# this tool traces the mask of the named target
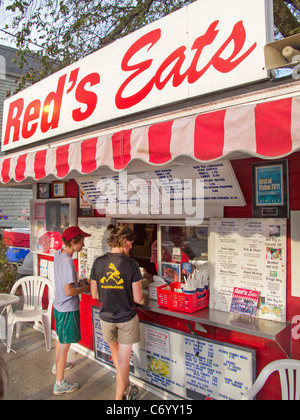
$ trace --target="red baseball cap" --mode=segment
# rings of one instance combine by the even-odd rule
[[[73,226],[68,228],[63,232],[62,237],[64,239],[67,241],[69,241],[77,236],[81,235],[83,237],[90,237],[91,235],[83,231],[77,226]]]

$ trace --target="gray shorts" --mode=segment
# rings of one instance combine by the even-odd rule
[[[127,322],[123,323],[109,323],[101,320],[101,325],[104,341],[108,343],[118,342],[118,343],[127,345],[138,343],[140,342],[140,336],[139,319],[137,314],[133,319]]]

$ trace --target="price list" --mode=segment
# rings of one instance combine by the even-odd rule
[[[133,345],[130,366],[130,371],[132,375],[158,388],[186,399],[196,400],[208,398],[222,400],[239,400],[253,383],[255,378],[255,350],[224,344],[216,341],[195,336],[140,320],[141,342]],[[99,317],[99,308],[92,306],[94,339],[95,358],[102,362],[112,364],[111,353],[108,345],[104,342]]]
[[[211,243],[211,252],[210,256],[211,268],[211,279],[210,308],[229,312],[231,304],[234,288],[240,288],[259,292],[260,301],[257,312],[256,317],[281,322],[286,322],[286,290],[287,276],[286,272],[287,250],[287,224],[285,219],[231,219],[211,219],[211,233],[210,237]]]
[[[213,399],[222,400],[236,400],[241,398],[251,386],[253,382],[253,375],[251,371],[252,365],[253,354],[247,350],[243,350],[240,348],[229,347],[201,339],[191,338],[186,337],[184,341],[186,377],[186,397],[193,399],[204,399],[208,397]],[[244,375],[247,370],[248,374]]]
[[[112,216],[126,214],[127,206],[133,206],[128,210],[138,208],[141,214],[165,214],[161,208],[168,208],[168,204],[179,203],[183,204],[187,201],[197,202],[202,201],[205,205],[234,206],[245,206],[245,201],[231,165],[229,161],[221,161],[216,163],[191,166],[178,166],[134,174],[129,174],[125,171],[117,175],[111,176],[81,178],[76,180],[93,207],[99,209],[106,209],[107,214]],[[201,188],[198,186],[201,179]]]

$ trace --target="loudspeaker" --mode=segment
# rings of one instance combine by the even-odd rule
[[[266,69],[269,70],[280,68],[293,68],[296,64],[300,62],[300,34],[292,36],[267,44],[264,48]]]

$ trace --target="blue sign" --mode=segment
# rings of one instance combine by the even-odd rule
[[[275,166],[262,166],[256,167],[256,206],[284,206],[284,194],[283,171],[283,165],[277,165]]]

